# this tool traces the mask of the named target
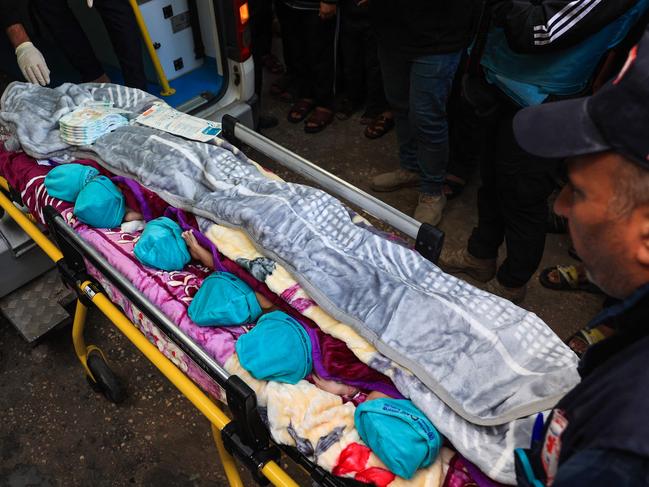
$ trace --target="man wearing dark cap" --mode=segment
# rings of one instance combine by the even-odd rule
[[[593,328],[604,321],[616,329],[615,334],[590,348],[580,363],[581,383],[560,401],[546,421],[544,434],[534,441],[530,450],[516,449],[518,483],[522,486],[649,486],[649,127],[649,28],[640,42],[632,51],[624,67],[615,79],[591,97],[546,104],[522,110],[514,119],[514,132],[519,145],[529,153],[549,159],[566,158],[569,183],[565,186],[555,204],[555,211],[568,219],[571,237],[592,281],[622,302],[603,311],[589,326]]]

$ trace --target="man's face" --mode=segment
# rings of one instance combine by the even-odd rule
[[[634,291],[637,286],[634,274],[637,266],[636,254],[637,232],[631,216],[621,216],[610,207],[615,195],[614,188],[616,174],[622,164],[628,164],[614,153],[600,153],[576,158],[568,162],[568,171],[569,183],[564,187],[555,203],[555,213],[568,218],[570,233],[575,249],[582,260],[591,280],[610,296],[624,298]]]

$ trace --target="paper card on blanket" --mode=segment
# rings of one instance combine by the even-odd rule
[[[136,122],[146,126],[189,139],[204,142],[210,141],[219,135],[222,129],[221,123],[204,120],[178,111],[163,102],[155,103],[136,118]]]

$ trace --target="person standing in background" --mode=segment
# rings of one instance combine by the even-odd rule
[[[470,43],[475,9],[474,0],[457,0],[442,2],[427,0],[409,0],[406,6],[398,0],[369,0],[370,12],[379,47],[379,58],[387,100],[394,113],[399,150],[400,169],[375,176],[370,187],[375,191],[392,191],[400,188],[419,185],[420,195],[414,218],[422,222],[435,225],[441,220],[446,201],[443,188],[449,156],[448,128],[446,106],[449,93],[463,51]]]
[[[50,83],[50,71],[43,55],[33,44],[25,28],[23,17],[24,12],[21,11],[21,3],[17,0],[0,0],[0,26],[7,35],[10,42],[15,51],[18,65],[23,75],[28,82],[45,86]]]
[[[50,32],[68,60],[80,74],[82,82],[111,82],[96,56],[84,31],[65,0],[31,0],[31,7]],[[147,85],[144,69],[141,47],[140,31],[128,0],[87,0],[88,7],[97,9],[108,32],[115,53],[119,61],[125,85],[145,90]]]
[[[361,118],[361,124],[367,125],[365,132],[365,136],[371,139],[379,138],[392,129],[394,125],[394,119],[385,97],[382,76],[378,59],[378,49],[375,35],[372,29],[369,14],[368,2],[355,0],[340,0],[339,7],[339,13],[341,20],[340,50],[342,59],[345,90],[346,94],[337,110],[336,117],[340,120],[346,120],[365,104],[365,110]]]
[[[295,72],[298,99],[291,108],[287,117],[288,121],[294,123],[305,121],[304,130],[308,133],[320,132],[333,121],[333,104],[335,72],[335,44],[337,0],[316,1],[312,0],[278,0],[286,7],[282,14],[284,21],[282,25],[289,25],[291,29],[283,29],[282,33],[284,41],[289,43],[293,50],[290,63]]]

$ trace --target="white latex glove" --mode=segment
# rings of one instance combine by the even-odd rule
[[[16,48],[15,52],[18,64],[24,77],[31,83],[45,86],[50,83],[50,71],[42,54],[31,42],[24,42]]]
[[[87,0],[87,4],[88,8],[92,8],[93,6],[93,0]]]

